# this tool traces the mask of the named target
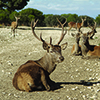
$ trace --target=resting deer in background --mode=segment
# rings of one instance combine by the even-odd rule
[[[40,38],[37,36],[34,30],[36,25],[38,21],[37,19],[36,23],[34,20],[34,24],[33,26],[33,21],[31,22],[31,26],[33,34],[37,39],[43,43],[43,49],[47,51],[47,52],[43,57],[38,60],[35,61],[31,60],[28,61],[24,64],[20,66],[14,76],[13,81],[13,86],[17,89],[23,91],[28,91],[26,92],[33,91],[34,88],[36,88],[36,89],[41,86],[44,86],[47,91],[49,91],[51,89],[52,83],[54,83],[50,78],[49,76],[55,69],[58,63],[60,63],[64,60],[64,56],[63,58],[61,51],[62,53],[62,50],[65,50],[67,46],[67,42],[61,45],[61,46],[59,45],[63,39],[67,32],[67,31],[66,29],[64,33],[64,25],[66,22],[66,20],[64,24],[61,24],[61,22],[57,19],[58,20],[62,27],[62,33],[60,39],[56,45],[53,45],[52,43],[52,39],[50,36],[50,43],[44,42],[46,41],[42,39],[42,35],[41,33]]]
[[[81,58],[92,58],[97,57],[95,58],[100,58],[100,46],[92,45],[90,45],[89,40],[89,36],[90,32],[86,33],[81,34],[81,40],[80,38],[81,42],[81,45],[80,43],[81,47],[82,55],[83,57]]]
[[[11,24],[11,33],[13,30],[13,35],[15,38],[15,29],[17,29],[18,25],[18,20],[20,19],[20,15],[19,17],[16,17],[14,14],[14,16],[16,20],[17,21],[13,21]],[[17,33],[17,30],[16,31]]]
[[[94,26],[90,26],[88,22],[88,26],[93,30],[89,33],[88,37],[91,39],[93,39],[93,37],[95,34],[96,32],[97,34],[96,27],[96,22],[94,20],[95,25],[94,23]]]
[[[74,28],[78,29],[79,33],[82,26],[83,28],[84,22],[86,20],[86,16],[84,20],[81,16],[82,23],[69,22],[68,24],[69,28],[68,31],[72,29],[70,28]]]
[[[71,35],[75,38],[75,43],[72,48],[71,53],[71,54],[76,56],[81,55],[82,55],[81,49],[81,45],[79,45],[80,37],[81,32],[80,34],[79,32],[75,34],[72,33]]]

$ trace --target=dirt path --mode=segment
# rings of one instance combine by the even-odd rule
[[[35,38],[34,37],[30,28],[25,28],[27,29],[22,28],[17,30],[17,36],[14,38],[11,34],[10,29],[4,28],[0,28],[0,100],[100,100],[100,83],[98,82],[100,79],[100,60],[98,59],[88,59],[90,60],[81,59],[81,56],[71,56],[70,54],[72,46],[73,45],[75,40],[74,39],[72,36],[67,34],[62,42],[62,43],[67,41],[68,42],[68,46],[66,50],[62,52],[65,58],[64,62],[60,63],[55,70],[50,76],[53,81],[55,81],[58,87],[59,88],[49,92],[45,91],[36,91],[28,93],[26,92],[22,92],[15,89],[12,85],[12,81],[14,74],[20,65],[24,63],[28,60],[34,60],[38,59],[44,55],[46,51],[43,50],[41,42],[40,42]],[[53,38],[53,42],[55,45],[59,39],[61,33],[61,29],[56,28],[56,29],[49,28],[44,30],[41,28],[40,28],[35,32],[38,34],[42,32],[43,34],[43,38],[48,41],[50,36]],[[98,27],[97,30],[98,33],[94,36],[94,40],[90,40],[90,43],[98,45],[100,42],[100,30]],[[85,83],[81,83],[80,80],[90,80],[93,79],[91,82]],[[83,30],[84,32],[89,30],[90,29],[84,28]],[[75,31],[70,31],[73,32]]]

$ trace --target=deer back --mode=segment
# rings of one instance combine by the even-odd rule
[[[69,22],[68,25],[70,27],[76,28],[77,26],[75,22]]]

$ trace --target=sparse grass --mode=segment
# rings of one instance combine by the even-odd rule
[[[95,37],[93,38],[98,39],[98,37]]]
[[[96,83],[100,77],[100,60],[96,59],[91,59],[87,60],[83,59],[82,60],[80,56],[72,56],[70,55],[72,46],[74,44],[74,40],[72,36],[67,34],[66,34],[64,39],[61,43],[68,42],[68,46],[66,50],[61,52],[65,59],[62,63],[61,63],[57,65],[57,67],[53,73],[51,73],[50,78],[58,84],[56,85],[60,85],[60,87],[58,87],[53,91],[48,92],[44,90],[45,91],[38,91],[27,93],[29,92],[21,92],[17,90],[13,87],[12,82],[13,77],[19,66],[26,62],[28,60],[36,60],[45,55],[45,52],[42,47],[42,43],[36,39],[33,35],[30,27],[22,27],[22,26],[17,29],[17,34],[14,38],[11,34],[11,30],[6,28],[0,28],[0,81],[0,100],[29,100],[27,99],[37,100],[35,99],[42,100],[68,100],[88,100],[86,99],[93,100],[100,100],[100,92],[98,91],[100,88],[100,83]],[[39,35],[42,31],[43,39],[44,39],[48,42],[50,38],[50,35],[53,39],[53,44],[55,44],[58,42],[61,32],[61,28],[45,28],[38,29],[38,28],[35,30],[37,35]],[[93,86],[87,86],[81,83],[80,80],[88,80],[92,78],[95,79],[92,83],[93,83]],[[100,44],[100,34],[96,34],[95,36],[97,38],[90,41],[94,44],[95,44],[95,41],[99,46]],[[97,99],[94,99],[96,98],[92,96],[95,95]],[[100,32],[100,30],[98,30],[96,31]],[[86,30],[87,31],[88,31],[87,27]]]
[[[100,42],[98,45],[100,46]]]

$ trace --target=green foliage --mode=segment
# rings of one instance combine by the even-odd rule
[[[99,26],[100,24],[100,14],[96,17],[96,21]]]
[[[83,18],[87,17],[85,23],[84,21],[84,26],[88,26],[87,22],[88,23],[92,26],[94,25],[94,20],[96,21],[99,26],[100,24],[100,15],[97,16],[95,20],[94,18],[84,15],[79,16],[76,14],[69,14],[71,13],[67,14],[56,15],[50,14],[44,14],[43,16],[43,12],[40,11],[36,9],[30,8],[26,8],[28,9],[24,9],[19,12],[15,11],[11,12],[10,11],[6,9],[2,10],[0,10],[0,24],[4,23],[5,24],[7,25],[9,23],[10,25],[12,21],[15,21],[15,19],[14,15],[18,16],[21,15],[20,19],[18,23],[20,25],[26,25],[30,26],[31,20],[34,19],[39,19],[38,24],[37,22],[37,26],[43,26],[41,27],[46,26],[54,27],[56,26],[61,27],[58,25],[60,25],[57,20],[56,18],[57,18],[62,22],[60,23],[64,23],[67,18],[67,20],[66,27],[68,24],[68,22],[72,22],[71,21],[80,23],[82,22],[81,18],[85,19]],[[11,0],[7,0],[9,1]],[[12,0],[14,1],[16,0]],[[6,0],[5,1],[6,3]]]
[[[57,18],[62,22],[60,23],[64,23],[66,19],[63,17],[59,15],[49,15],[51,16],[47,16],[44,21],[45,21],[47,27],[48,26],[52,27],[59,26],[59,21],[58,23]]]
[[[94,18],[88,16],[82,16],[82,18],[85,18],[86,17],[86,21],[84,22],[84,26],[86,26],[87,28],[89,22],[89,25],[94,26]]]
[[[15,21],[15,19],[14,15],[17,16],[19,15],[19,13],[15,11],[13,12],[9,15],[9,18],[10,22]]]
[[[41,24],[44,25],[43,23],[44,19],[44,16],[42,12],[36,9],[31,8],[27,8],[27,9],[22,10],[19,12],[21,15],[21,19],[20,17],[19,23],[23,23],[25,25],[30,25],[32,19],[39,19],[39,21],[37,25],[37,26],[41,26]]]
[[[35,17],[36,16],[32,15],[27,16],[29,17],[29,18],[30,23],[32,19],[35,19]]]
[[[30,0],[0,0],[0,9],[7,9],[11,12],[12,11],[19,10],[25,7],[29,1]]]
[[[95,37],[95,39],[98,39],[98,37]]]
[[[0,10],[0,23],[6,23],[4,24],[9,23],[10,25],[12,21],[15,21],[15,19],[14,15],[18,17],[20,15],[21,15],[20,18],[20,20],[18,22],[19,25],[23,25],[22,24],[30,26],[31,20],[34,19],[39,19],[38,26],[44,26],[45,25],[44,20],[44,16],[42,12],[35,9],[29,8],[27,9],[22,10],[19,12],[16,11],[12,12],[12,13],[7,10]]]
[[[73,22],[77,22],[78,16],[77,14],[69,14],[67,20],[68,22],[73,21]]]
[[[100,46],[100,43],[97,45]]]
[[[49,16],[53,16],[53,14],[44,14],[45,18]]]
[[[0,10],[0,23],[4,23],[5,24],[9,23],[9,11],[7,10]]]

